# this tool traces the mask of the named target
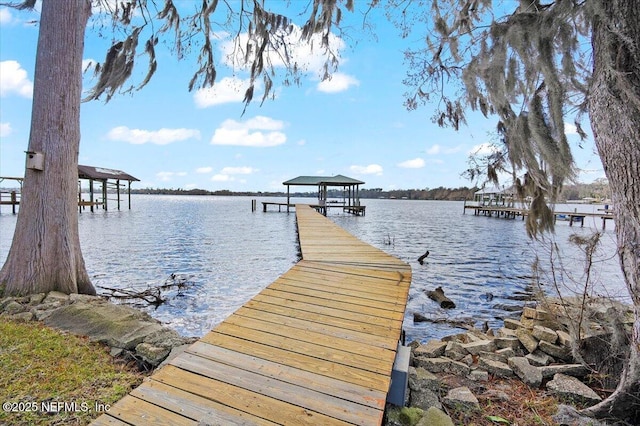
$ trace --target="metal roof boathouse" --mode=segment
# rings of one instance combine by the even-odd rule
[[[108,200],[117,201],[117,210],[120,210],[121,204],[121,190],[124,190],[125,184],[120,181],[127,181],[128,208],[131,209],[131,182],[140,180],[122,171],[100,167],[82,165],[78,165],[78,176],[79,180],[89,180],[89,201],[82,199],[82,185],[79,181],[78,190],[78,198],[80,211],[85,207],[89,206],[93,213],[94,207],[101,206],[104,210],[108,210]],[[97,200],[95,197],[94,182],[101,182],[101,199]],[[109,192],[115,194],[115,198],[109,198]]]
[[[327,215],[327,209],[333,207],[340,207],[346,212],[357,215],[365,215],[365,206],[360,204],[359,191],[359,187],[366,182],[341,175],[337,175],[332,177],[318,176],[300,176],[282,183],[287,186],[287,211],[289,211],[290,203],[290,186],[313,186],[317,187],[318,199],[318,204],[312,206],[325,215]],[[328,187],[342,188],[342,200],[328,200]]]

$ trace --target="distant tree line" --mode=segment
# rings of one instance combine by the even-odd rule
[[[462,187],[453,189],[449,188],[439,187],[431,189],[424,189],[392,190],[386,191],[381,188],[365,189],[360,189],[359,194],[360,198],[366,199],[377,198],[400,199],[425,200],[456,200],[473,199],[473,195],[477,188],[472,188]],[[286,197],[286,192],[282,191],[268,192],[259,192],[243,191],[237,192],[224,189],[212,191],[201,189],[178,189],[156,188],[146,188],[142,189],[132,189],[131,193],[136,194],[179,195],[203,195],[226,196],[239,196]],[[309,192],[291,192],[290,197],[312,197],[317,198],[317,192],[313,191]],[[337,189],[330,189],[326,192],[329,198],[334,198],[341,199],[343,192]]]
[[[446,200],[453,201],[472,200],[478,188],[472,187],[446,188],[441,186],[436,188],[384,190],[380,188],[364,188],[359,190],[360,199],[397,199],[420,200]],[[132,194],[181,195],[237,196],[270,197],[286,197],[286,191],[272,191],[268,192],[256,191],[231,191],[226,189],[211,191],[203,189],[142,188],[144,189],[132,189]],[[609,186],[606,179],[598,179],[592,183],[586,184],[581,183],[564,186],[560,201],[577,200],[589,197],[601,200],[610,198]],[[291,192],[289,196],[298,198],[317,197],[317,191],[309,192]],[[340,189],[329,189],[327,192],[328,198],[341,199],[343,195]]]

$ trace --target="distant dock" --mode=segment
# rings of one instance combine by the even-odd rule
[[[465,200],[464,213],[468,210],[472,210],[475,215],[482,215],[490,217],[495,216],[500,218],[514,219],[520,216],[523,221],[529,213],[529,209],[522,207],[488,206],[489,205],[468,204]],[[602,230],[606,229],[606,224],[607,220],[614,220],[613,211],[609,209],[603,209],[602,213],[575,212],[567,212],[557,211],[553,212],[554,216],[554,222],[558,220],[568,220],[571,227],[575,223],[579,223],[582,228],[584,225],[585,218],[598,218],[602,220]]]

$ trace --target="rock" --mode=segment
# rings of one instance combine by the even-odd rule
[[[11,300],[10,302],[6,304],[4,308],[4,312],[9,315],[13,315],[25,312],[28,308],[15,300]]]
[[[503,328],[498,329],[497,333],[497,337],[516,337],[515,330],[516,329],[510,329],[505,327],[501,327]]]
[[[521,344],[526,348],[529,353],[533,352],[538,346],[538,340],[530,334],[530,332],[526,328],[521,328],[516,331],[516,334]]]
[[[58,302],[67,303],[69,300],[69,295],[66,294],[58,291],[52,291],[47,294],[47,295],[42,302],[43,303]]]
[[[447,342],[442,341],[433,339],[425,344],[420,346],[414,350],[414,356],[422,356],[426,357],[433,358],[439,357],[443,355],[447,345]]]
[[[416,368],[414,367],[409,367],[408,387],[411,391],[424,389],[428,389],[434,392],[439,392],[440,388],[440,381],[435,375],[421,367]]]
[[[506,360],[511,357],[516,356],[516,355],[515,351],[511,348],[503,348],[505,349],[500,349],[495,352],[498,355],[502,357]]]
[[[491,400],[506,401],[510,401],[511,399],[507,393],[505,391],[496,389],[489,389],[482,394],[482,398]]]
[[[556,330],[556,333],[558,337],[558,341],[557,342],[558,344],[567,348],[570,348],[573,340],[570,335],[566,332],[561,330]]]
[[[561,346],[546,342],[547,341],[540,341],[539,346],[540,350],[552,356],[552,357],[561,359],[567,361],[572,359],[571,353],[569,349],[564,346]]]
[[[167,356],[171,350],[169,347],[161,347],[155,346],[149,343],[140,343],[135,347],[136,355],[141,356],[143,360],[147,362],[153,366],[158,366]]]
[[[469,373],[468,378],[471,380],[476,381],[487,382],[489,379],[489,375],[487,371],[478,369],[479,370],[474,370]]]
[[[528,360],[524,357],[513,357],[508,359],[508,364],[516,375],[526,384],[531,387],[536,388],[540,387],[543,378],[540,370],[536,367],[529,364]]]
[[[502,362],[490,360],[487,360],[480,357],[479,362],[479,367],[483,368],[493,375],[500,377],[513,377],[513,372],[510,367],[506,364]]]
[[[474,342],[464,344],[460,345],[469,353],[473,355],[478,355],[481,351],[490,352],[495,351],[496,347],[494,340],[479,340]]]
[[[584,384],[578,379],[574,377],[559,373],[557,373],[552,380],[547,383],[546,388],[550,391],[559,396],[571,400],[583,401],[592,404],[598,403],[602,400],[593,390]]]
[[[103,342],[112,347],[117,347],[127,349],[134,349],[144,338],[152,333],[162,329],[161,324],[143,312],[126,306],[109,304],[92,304],[77,302],[57,309],[44,319],[44,324],[76,334],[87,336],[93,341]]]
[[[540,367],[540,370],[544,379],[550,378],[559,373],[575,377],[582,377],[586,376],[589,371],[586,367],[580,364],[564,364],[560,365],[552,365],[548,366]]]
[[[435,373],[444,372],[448,370],[451,360],[447,358],[442,357],[434,358],[422,357],[418,356],[414,358],[414,363],[416,367],[421,367],[431,372]]]
[[[453,408],[457,408],[461,407],[469,409],[479,409],[479,402],[478,400],[468,387],[463,386],[449,390],[447,394],[443,399],[443,403],[448,406]]]
[[[32,320],[34,316],[30,311],[26,311],[28,312],[23,312],[11,315],[10,316],[11,320],[19,322],[28,322]]]
[[[419,408],[423,410],[426,410],[432,407],[435,407],[441,409],[442,407],[439,398],[438,394],[429,389],[424,389],[416,390],[412,390],[410,394],[410,406]]]
[[[483,351],[479,353],[479,357],[486,359],[490,359],[494,361],[504,362],[506,363],[508,358],[496,352],[489,352]]]
[[[402,407],[399,414],[399,418],[400,422],[404,425],[416,425],[419,420],[420,420],[424,413],[422,409],[415,407]]]
[[[562,404],[561,403],[558,407],[558,411],[552,418],[558,426],[607,426],[607,424],[596,420],[590,417],[583,416],[573,407]]]
[[[174,330],[167,328],[163,328],[148,335],[144,338],[143,342],[148,343],[155,346],[162,347],[171,347],[180,346],[187,343],[188,339],[184,338],[178,333]]]
[[[90,303],[107,303],[106,299],[103,298],[99,296],[94,296],[85,294],[81,294],[73,293],[69,295],[69,300],[72,302],[76,302],[80,301]]]
[[[521,345],[520,341],[514,333],[514,336],[510,336],[498,337],[494,340],[497,348],[502,349],[509,348],[513,350],[517,350]]]
[[[552,357],[538,349],[535,350],[535,351],[525,356],[531,365],[538,366],[544,366],[548,365],[554,361]]]
[[[470,371],[470,367],[465,363],[457,361],[451,360],[449,364],[448,371],[453,374],[464,377],[468,375]]]
[[[528,307],[524,307],[523,309],[522,316],[526,318],[535,319],[537,319],[537,313],[535,308]]]
[[[453,360],[458,361],[465,357],[468,352],[463,348],[461,343],[454,341],[449,341],[443,354],[447,357]]]
[[[522,325],[520,321],[513,319],[507,318],[505,319],[504,320],[504,327],[508,329],[515,330],[522,327]]]
[[[33,294],[29,296],[29,304],[32,305],[37,305],[41,303],[43,303],[42,302],[46,296],[46,293],[39,293],[37,294]]]
[[[550,343],[555,344],[558,338],[557,333],[553,330],[547,327],[539,326],[541,325],[535,325],[532,331],[532,335],[539,340],[545,341]]]
[[[116,358],[114,357],[119,357],[123,355],[124,351],[124,349],[120,348],[116,348],[114,347],[110,349],[110,356]]]
[[[434,407],[430,407],[425,413],[416,426],[454,426],[453,422],[449,416],[441,410]]]
[[[420,420],[424,413],[421,409],[413,407],[402,407],[390,406],[387,411],[387,420],[385,424],[387,426],[410,426],[417,425],[418,421]]]
[[[37,309],[41,307],[39,305],[37,308],[33,308],[31,311],[37,321],[42,321],[52,314],[54,310],[45,310]]]

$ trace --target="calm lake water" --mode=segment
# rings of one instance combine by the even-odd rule
[[[100,293],[100,287],[139,289],[165,284],[171,274],[189,278],[190,287],[156,309],[145,308],[155,317],[187,336],[201,336],[299,261],[294,215],[273,211],[262,213],[260,201],[286,201],[272,198],[239,197],[132,195],[132,210],[84,212],[78,217],[82,249],[89,274]],[[548,271],[551,244],[555,242],[562,255],[561,263],[570,275],[564,278],[563,293],[584,285],[584,258],[579,249],[567,242],[573,232],[585,236],[602,227],[599,219],[585,219],[585,228],[559,221],[555,236],[542,243],[529,240],[521,219],[509,220],[463,214],[463,202],[396,200],[362,200],[367,207],[366,217],[356,217],[333,210],[328,217],[357,237],[409,263],[414,273],[404,326],[408,341],[415,339],[422,341],[452,333],[454,328],[445,323],[413,323],[413,313],[417,312],[436,320],[469,320],[479,325],[487,321],[491,327],[500,327],[502,318],[516,315],[535,288],[532,264],[537,255]],[[613,221],[609,221],[596,254],[593,293],[604,294],[628,300],[617,258]],[[0,215],[0,263],[6,258],[17,218],[4,206]],[[442,310],[424,292],[439,287],[457,304],[456,310]],[[557,211],[594,211],[602,206],[558,206]],[[551,277],[542,273],[543,290],[552,292]],[[427,249],[431,253],[421,266],[417,260]],[[251,212],[251,199],[258,200],[258,211]],[[298,199],[294,201],[310,203],[314,199]]]

